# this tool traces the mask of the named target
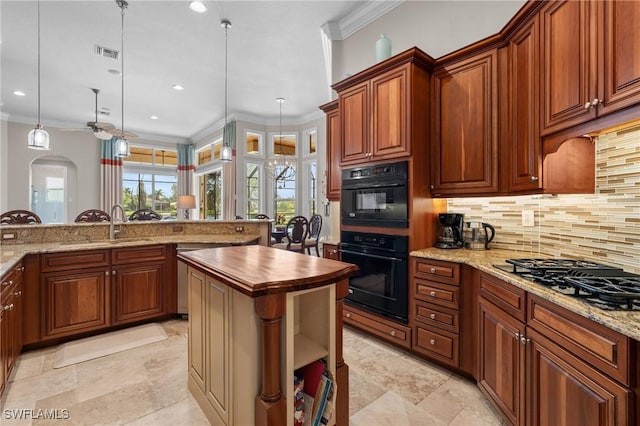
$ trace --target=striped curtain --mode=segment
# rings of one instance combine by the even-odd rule
[[[225,138],[223,142],[232,148],[232,162],[223,162],[223,195],[224,193],[223,208],[224,212],[223,217],[226,220],[230,220],[236,218],[236,165],[237,161],[236,154],[236,121],[228,122],[224,134]]]
[[[194,145],[177,144],[178,159],[177,174],[177,196],[184,195],[195,195],[193,180],[194,182],[195,162],[194,160],[195,156],[195,149]],[[177,217],[181,217],[180,213]]]
[[[109,140],[101,140],[101,156],[100,160],[101,180],[101,188],[100,207],[103,211],[110,212],[112,207],[116,204],[122,204],[122,198],[123,187],[122,183],[123,165],[122,159],[115,155],[115,147],[116,137],[113,137]]]

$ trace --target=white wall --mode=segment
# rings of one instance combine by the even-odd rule
[[[8,123],[5,116],[0,113],[0,213],[9,210],[8,207]]]
[[[30,208],[30,165],[35,159],[45,157],[61,157],[74,163],[77,169],[77,199],[75,203],[77,211],[69,212],[68,216],[73,218],[81,211],[93,208],[99,208],[100,184],[99,162],[100,158],[100,142],[89,132],[64,132],[51,128],[46,128],[50,135],[50,151],[40,151],[27,148],[27,135],[34,125],[9,122],[7,136],[7,154],[10,159],[7,166],[7,173],[11,181],[5,185],[7,189],[7,203],[6,210]]]
[[[333,82],[339,81],[345,78],[346,74],[355,74],[375,64],[375,43],[383,32],[392,40],[392,55],[416,46],[436,59],[500,31],[526,1],[520,0],[488,1],[477,0],[475,1],[406,1],[397,7],[344,40],[333,43]]]

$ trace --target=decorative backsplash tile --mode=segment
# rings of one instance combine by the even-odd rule
[[[465,220],[478,220],[492,224],[496,229],[496,236],[491,246],[497,248],[520,250],[542,255],[576,257],[619,266],[630,272],[640,273],[640,126],[600,136],[596,142],[596,194],[578,195],[541,195],[448,199],[447,211],[465,213]],[[521,212],[525,209],[535,211],[535,227],[522,227]]]

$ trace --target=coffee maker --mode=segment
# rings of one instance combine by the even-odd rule
[[[462,236],[464,220],[464,215],[459,213],[439,213],[439,219],[441,227],[440,234],[435,245],[436,248],[449,249],[457,249],[463,247],[463,236]]]

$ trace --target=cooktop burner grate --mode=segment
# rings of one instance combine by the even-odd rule
[[[589,261],[566,259],[537,259],[510,259],[506,261],[511,267],[504,265],[494,265],[502,270],[506,270],[523,278],[546,286],[564,294],[579,298],[602,309],[613,310],[640,310],[640,275],[625,272],[620,268]]]

